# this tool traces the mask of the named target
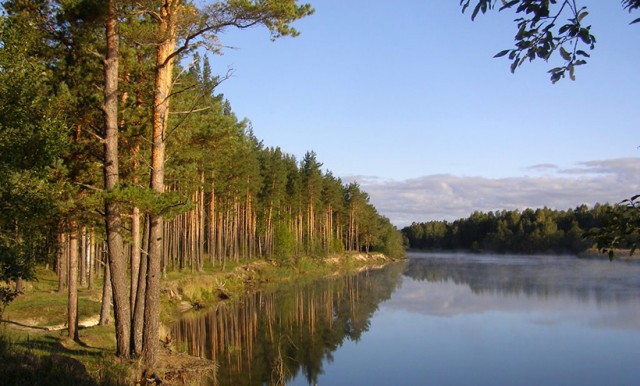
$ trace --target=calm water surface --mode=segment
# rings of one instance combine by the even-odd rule
[[[237,305],[230,305],[186,318],[173,328],[174,338],[183,349],[213,360],[219,365],[217,378],[210,383],[220,385],[258,385],[269,384],[310,385],[638,385],[640,381],[640,262],[585,260],[561,256],[502,256],[412,253],[407,262],[351,276],[327,279],[308,285],[298,285],[272,294],[255,294]]]

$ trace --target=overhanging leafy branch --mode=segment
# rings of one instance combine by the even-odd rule
[[[551,81],[554,83],[568,75],[570,79],[575,80],[575,67],[586,64],[590,56],[588,52],[595,48],[596,38],[591,32],[591,26],[584,23],[586,18],[589,14],[585,6],[579,6],[576,0],[515,0],[511,1],[501,0],[498,11],[514,10],[516,15],[521,16],[515,19],[518,29],[514,37],[515,43],[513,48],[502,50],[493,57],[508,57],[511,62],[511,72],[513,72],[526,61],[530,62],[536,59],[549,60],[556,51],[559,55],[563,63],[549,70]],[[472,21],[480,14],[497,8],[497,0],[478,0],[471,14]],[[471,4],[471,0],[460,0],[463,13]],[[639,5],[639,0],[629,0],[628,10],[632,10]]]

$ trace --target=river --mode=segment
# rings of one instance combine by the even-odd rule
[[[640,262],[581,259],[570,256],[529,256],[410,253],[406,262],[391,264],[384,268],[346,276],[326,278],[311,284],[292,284],[275,292],[252,294],[236,304],[223,304],[210,311],[190,314],[173,327],[172,336],[181,350],[213,360],[217,366],[216,377],[208,382],[217,385],[636,385],[640,379]]]

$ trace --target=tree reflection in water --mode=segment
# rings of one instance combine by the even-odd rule
[[[410,259],[404,274],[415,280],[425,280],[429,282],[452,282],[456,284],[467,285],[475,294],[494,293],[509,295],[522,295],[541,298],[567,296],[586,302],[593,299],[600,304],[638,302],[640,291],[640,261],[617,261],[580,259],[570,256],[485,255],[459,254],[434,254],[414,253],[409,255]]]
[[[372,270],[346,276],[328,278],[306,285],[293,284],[288,288],[273,292],[248,295],[240,301],[232,303],[222,303],[207,312],[188,315],[173,326],[171,334],[179,351],[210,359],[217,365],[217,373],[211,383],[215,385],[283,385],[300,371],[304,374],[310,384],[315,384],[318,376],[322,371],[323,360],[332,361],[332,354],[346,339],[357,341],[369,327],[369,320],[381,302],[388,299],[400,282],[405,263],[395,263],[378,270]]]

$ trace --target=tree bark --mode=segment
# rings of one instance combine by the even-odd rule
[[[93,235],[93,227],[88,234],[88,238],[87,242],[88,244],[88,248],[87,252],[88,254],[87,261],[89,270],[88,275],[88,289],[93,291],[94,285],[94,272],[95,250],[95,243]]]
[[[87,239],[86,226],[82,226],[80,235],[81,237],[81,244],[79,265],[80,285],[83,288],[87,286],[86,264],[87,258],[87,247],[88,249]]]
[[[78,237],[78,229],[74,220],[71,224],[69,244],[69,262],[68,285],[68,336],[74,340],[78,340],[78,334],[77,330],[78,322],[78,254],[79,250]]]
[[[104,171],[105,189],[109,191],[117,188],[119,181],[118,146],[118,101],[117,96],[118,86],[119,46],[115,0],[110,0],[108,6],[108,16],[105,23],[106,43],[106,56],[104,62],[104,107],[103,105],[105,152]],[[122,234],[122,221],[117,201],[107,197],[105,201],[105,216],[108,250],[108,262],[111,273],[111,283],[113,291],[114,313],[116,329],[116,352],[119,357],[128,358],[130,351],[130,328],[131,322],[129,293],[127,286],[127,269]]]
[[[67,273],[68,269],[67,256],[67,245],[66,234],[61,232],[59,235],[59,247],[57,264],[58,284],[58,293],[62,294],[67,283]]]
[[[111,278],[109,265],[105,260],[104,265],[104,281],[102,295],[102,301],[101,308],[99,325],[104,326],[109,325],[111,321],[110,315],[112,299],[113,291],[112,293]]]
[[[143,241],[139,271],[135,307],[133,310],[132,343],[132,350],[135,355],[141,355],[143,351],[143,330],[146,290],[146,286],[148,254],[147,252],[149,247],[149,228],[150,226],[148,216],[145,216],[145,223]]]
[[[137,295],[141,257],[141,235],[140,226],[141,222],[140,218],[141,216],[139,207],[134,207],[132,213],[131,235],[132,239],[131,268],[131,291],[130,308],[132,313],[134,312]],[[132,150],[133,164],[133,183],[135,187],[139,183],[137,175],[139,165],[139,161],[138,157],[140,148],[140,139],[138,136],[135,140]]]
[[[162,5],[160,12],[158,35],[164,37],[157,47],[156,66],[154,85],[153,126],[152,145],[152,165],[150,184],[153,191],[161,194],[164,190],[165,137],[169,114],[169,103],[172,80],[173,65],[174,61],[172,57],[176,44],[176,35],[177,1],[171,0],[165,0]],[[156,365],[159,342],[159,297],[164,224],[162,213],[151,213],[150,220],[150,231],[144,318],[145,322],[143,331],[144,363],[148,368],[152,368]]]
[[[133,313],[135,306],[139,276],[141,255],[140,228],[140,209],[134,206],[132,215],[131,234],[132,239],[131,268],[131,281],[130,304],[130,309]]]

